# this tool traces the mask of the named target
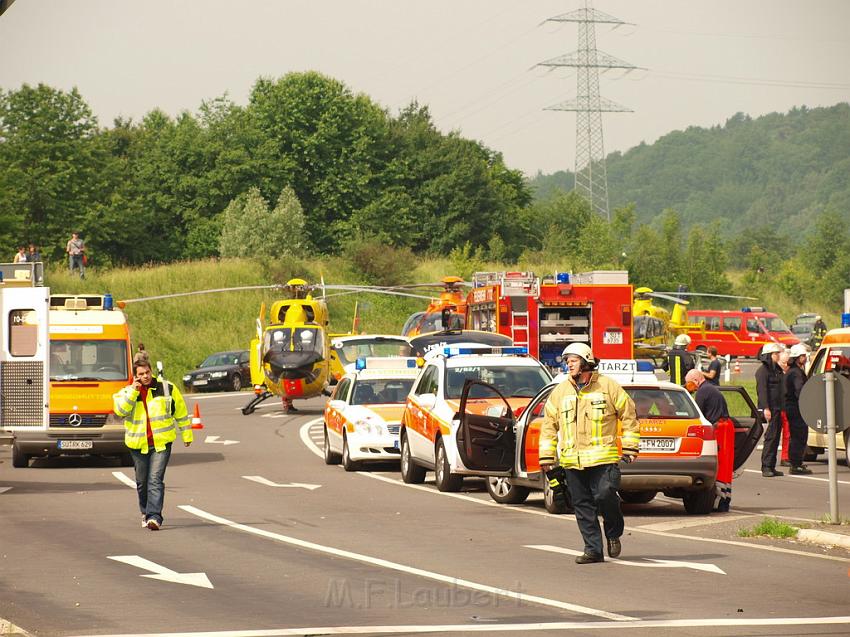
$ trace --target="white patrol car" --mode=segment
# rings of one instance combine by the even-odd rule
[[[460,400],[466,385],[475,381],[494,387],[503,395],[511,411],[522,410],[536,393],[551,381],[551,376],[542,364],[528,355],[525,347],[495,347],[458,344],[427,352],[425,364],[407,400],[402,418],[402,428],[400,433],[402,478],[407,483],[420,483],[424,481],[426,470],[434,470],[436,485],[440,491],[456,491],[460,489],[464,474],[480,473],[466,468],[459,458],[456,443],[458,424],[457,415],[462,407]],[[469,395],[463,408],[473,413],[503,416],[508,407],[498,395],[479,384]]]
[[[357,471],[363,461],[376,461],[397,460],[399,456],[399,425],[406,398],[419,371],[415,358],[402,357],[358,358],[354,370],[344,375],[335,387],[333,393],[324,410],[324,459],[326,464],[338,464],[341,460],[346,471]]]

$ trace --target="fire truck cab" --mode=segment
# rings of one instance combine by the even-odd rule
[[[0,395],[0,444],[12,444],[16,436],[36,431],[45,432],[49,423],[48,329],[48,307],[49,289],[43,286],[43,264],[37,263],[0,264],[0,384],[2,388]]]
[[[468,295],[466,322],[468,329],[495,332],[510,336],[516,346],[527,347],[530,354],[552,369],[561,365],[561,353],[566,346],[575,342],[588,343],[598,358],[633,359],[632,288],[626,271],[595,271],[580,274],[559,273],[541,280],[532,272],[478,272],[473,275],[473,288]]]

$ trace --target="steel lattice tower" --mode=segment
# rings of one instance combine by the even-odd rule
[[[599,71],[613,69],[634,70],[638,67],[596,49],[595,24],[602,23],[618,26],[628,24],[617,18],[593,9],[590,0],[585,0],[585,6],[572,12],[550,18],[544,22],[573,22],[578,24],[578,50],[543,62],[537,66],[551,67],[571,67],[577,69],[577,93],[575,98],[546,108],[545,110],[572,111],[577,112],[575,170],[575,189],[586,197],[594,210],[610,221],[602,120],[602,112],[632,112],[628,108],[600,96],[599,85]]]

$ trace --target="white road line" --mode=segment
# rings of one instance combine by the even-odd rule
[[[753,513],[741,511],[735,511],[735,514],[740,516],[754,518],[752,517],[763,518],[767,516],[782,520],[801,521],[799,522],[813,523],[819,521],[813,518],[807,518],[783,515],[779,514]],[[681,500],[667,498],[667,496],[660,495],[655,498],[658,500],[668,501],[672,504],[681,504]],[[729,517],[717,516],[719,522],[730,519]]]
[[[302,483],[276,483],[262,476],[242,476],[242,478],[251,481],[268,486],[278,488],[303,488],[311,491],[320,488],[322,485]]]
[[[641,561],[613,558],[608,557],[606,561],[614,564],[637,567],[648,568],[686,568],[715,574],[726,575],[724,571],[715,565],[708,563],[693,562],[670,560],[647,558],[640,558],[647,561]],[[550,545],[525,545],[524,548],[532,549],[573,556],[576,557],[582,555],[583,551],[578,551],[562,547]]]
[[[703,517],[677,520],[640,525],[636,528],[660,531],[666,531],[684,528],[703,526],[746,519],[750,519],[751,515],[719,515],[721,516]]]
[[[737,546],[755,550],[759,550],[789,554],[804,557],[821,559],[846,563],[850,563],[850,559],[840,557],[790,549],[716,538],[692,536],[648,529],[637,526],[627,526],[626,530],[633,532],[702,542]],[[367,472],[358,472],[357,475],[367,477],[403,487],[421,490],[435,495],[452,497],[473,502],[480,505],[494,506],[507,511],[531,515],[538,515],[555,522],[575,519],[574,515],[553,515],[546,512],[519,506],[506,507],[490,500],[484,500],[456,493],[443,493],[426,486],[407,484],[400,480],[396,480]],[[322,419],[313,420],[303,424],[300,433],[302,440],[308,448],[319,457],[323,456],[322,450],[310,440],[306,433],[308,428]],[[755,517],[765,517],[758,514],[746,514]]]
[[[113,560],[133,566],[140,569],[150,571],[150,574],[142,574],[141,577],[211,589],[215,588],[214,587],[204,572],[187,573],[179,573],[168,568],[137,555],[126,555],[122,556],[107,556],[108,559]]]
[[[485,592],[521,602],[536,604],[616,621],[634,621],[636,618],[560,601],[495,587],[405,565],[375,557],[323,545],[237,523],[222,517],[207,512],[190,505],[178,505],[180,509],[214,523],[223,525],[241,531],[298,547],[379,567],[433,580],[451,585]]]
[[[119,471],[115,471],[111,473],[114,477],[127,486],[135,489],[137,485],[134,480],[130,478],[123,473]]]
[[[10,491],[13,487],[0,487],[0,494]]]
[[[307,635],[384,634],[462,633],[469,632],[490,633],[544,631],[575,631],[606,630],[623,631],[624,624],[616,621],[590,621],[586,622],[550,622],[515,624],[495,624],[413,625],[339,626],[307,627],[293,628],[166,633],[143,633],[82,636],[76,637],[283,637]],[[829,617],[762,618],[740,619],[717,618],[670,620],[638,620],[627,623],[629,630],[642,629],[724,627],[747,627],[835,625],[850,624],[850,617],[845,616]]]
[[[798,475],[786,474],[787,477],[797,479],[811,480],[825,482],[829,482],[828,478],[823,478],[812,476],[806,476]],[[761,475],[761,470],[754,470],[746,469],[745,472],[749,473],[753,473]],[[850,485],[850,481],[837,480],[838,484]]]

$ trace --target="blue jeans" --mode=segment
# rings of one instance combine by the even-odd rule
[[[77,255],[69,255],[69,269],[71,274],[73,274],[75,268],[79,268],[80,278],[84,278],[84,271],[83,254]]]
[[[135,469],[135,478],[139,502],[140,512],[148,519],[154,518],[161,525],[163,521],[162,512],[164,500],[164,477],[171,451],[171,443],[168,443],[163,451],[159,452],[151,448],[148,454],[143,454],[140,450],[130,449]]]

